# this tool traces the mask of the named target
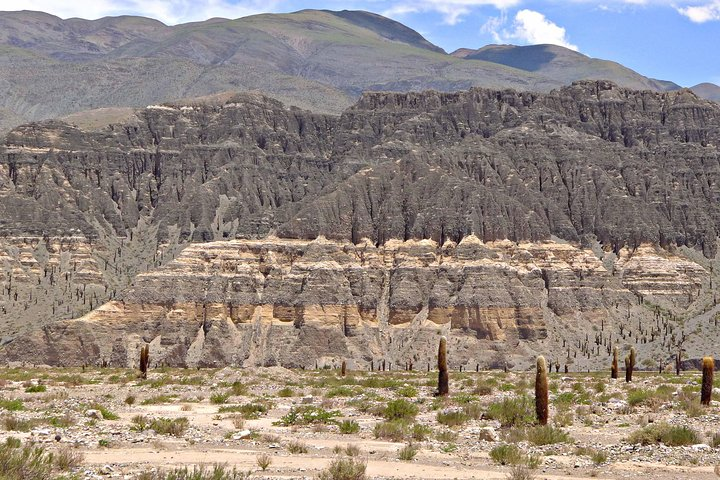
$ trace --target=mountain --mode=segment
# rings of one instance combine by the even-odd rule
[[[720,102],[720,86],[710,83],[702,83],[690,88],[691,90],[701,97]]]
[[[449,55],[411,29],[395,21],[367,12],[305,10],[288,14],[264,14],[233,20],[217,18],[169,27],[153,19],[128,16],[103,18],[91,21],[74,18],[65,20],[42,12],[0,12],[0,132],[27,121],[52,118],[90,110],[143,106],[224,92],[258,91],[287,103],[318,112],[338,114],[355,102],[364,91],[419,91],[423,90],[456,91],[478,86],[545,92],[584,78],[607,79],[623,86],[663,91],[674,86],[646,78],[613,62],[594,60],[558,47],[493,47]],[[524,61],[512,61],[505,58],[521,55]]]
[[[488,61],[531,72],[568,84],[576,80],[589,79],[606,79],[627,87],[637,89],[647,89],[661,91],[681,89],[680,86],[671,82],[660,81],[648,78],[630,69],[612,61],[591,58],[573,50],[557,45],[532,45],[526,46],[504,45],[489,45],[476,50],[462,49],[455,51],[451,55],[461,58]]]
[[[700,314],[714,308],[720,222],[720,106],[688,91],[660,92],[630,90],[605,81],[581,81],[546,94],[477,88],[460,92],[366,93],[339,116],[292,108],[258,93],[227,94],[106,114],[119,120],[104,128],[86,129],[60,121],[35,122],[11,130],[0,148],[0,318],[3,360],[76,365],[88,363],[133,364],[140,344],[151,343],[155,361],[175,365],[277,364],[308,367],[323,359],[345,357],[361,365],[382,358],[397,364],[413,354],[420,365],[433,357],[439,330],[451,336],[455,362],[489,365],[497,354],[522,367],[537,353],[576,352],[573,360],[578,367],[599,369],[606,355],[604,339],[636,347],[644,358],[655,358],[673,348],[673,332],[686,334],[688,355],[717,354],[717,326]]]

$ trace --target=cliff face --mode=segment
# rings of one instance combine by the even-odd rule
[[[369,93],[339,117],[286,108],[278,102],[258,95],[239,95],[222,102],[152,106],[136,112],[132,120],[90,133],[59,121],[26,125],[9,133],[0,152],[0,245],[3,250],[1,332],[9,340],[37,326],[48,326],[7,345],[7,358],[28,359],[22,351],[39,352],[46,361],[82,363],[96,356],[122,365],[136,353],[127,339],[155,341],[156,360],[176,364],[263,363],[304,364],[314,351],[369,361],[368,355],[405,360],[391,332],[417,332],[418,356],[433,353],[437,329],[462,333],[465,361],[475,358],[478,342],[489,342],[497,350],[516,343],[539,350],[552,346],[557,352],[578,340],[578,352],[589,352],[588,328],[605,328],[604,321],[640,322],[633,330],[649,332],[646,321],[658,321],[648,342],[662,351],[672,340],[668,322],[707,310],[713,301],[713,275],[720,218],[720,105],[700,100],[689,92],[655,93],[626,90],[605,82],[584,82],[547,94],[477,89],[459,93]],[[699,252],[680,256],[677,246]],[[174,264],[166,264],[191,242]],[[290,240],[261,240],[273,234]],[[52,322],[82,315],[82,320]],[[58,354],[76,348],[77,356]]]
[[[75,320],[58,321],[5,346],[4,360],[70,365],[104,362],[119,366],[135,365],[140,345],[150,343],[155,365],[202,366],[263,364],[305,368],[349,358],[355,368],[370,368],[370,362],[384,360],[397,368],[411,362],[420,367],[433,362],[438,334],[450,335],[454,368],[496,365],[500,360],[521,366],[535,353],[549,350],[554,358],[600,324],[607,335],[654,316],[653,303],[674,300],[680,291],[692,302],[708,287],[709,274],[698,265],[672,256],[664,256],[647,246],[609,271],[593,252],[556,242],[518,244],[508,241],[485,243],[470,235],[458,244],[447,242],[441,246],[432,241],[391,241],[378,248],[366,241],[356,245],[319,239],[312,241],[276,239],[223,241],[188,246],[174,262],[139,276],[120,297]],[[624,266],[663,262],[663,274],[673,282],[658,280],[651,269]],[[639,306],[636,296],[639,287],[649,304]],[[663,348],[659,339],[651,348]]]

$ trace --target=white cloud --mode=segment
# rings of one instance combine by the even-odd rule
[[[444,23],[454,25],[461,21],[463,17],[469,14],[474,8],[484,6],[491,6],[503,10],[519,5],[523,0],[414,0],[403,0],[381,13],[387,16],[401,16],[409,13],[436,12],[442,15]]]
[[[0,10],[10,11],[17,10],[34,10],[46,12],[64,18],[78,17],[88,19],[96,19],[106,16],[129,15],[137,15],[155,18],[167,24],[174,24],[192,21],[205,20],[212,17],[237,18],[258,13],[271,11],[277,7],[281,0],[242,0],[233,2],[229,0],[77,0],[68,1],[48,0],[0,0]]]
[[[541,13],[533,10],[524,9],[517,12],[510,30],[501,28],[508,22],[504,16],[491,18],[480,28],[483,32],[491,34],[497,43],[503,43],[518,42],[526,44],[552,44],[562,46],[577,51],[578,47],[570,42],[567,36],[566,29],[549,20]]]
[[[720,20],[720,0],[715,0],[701,5],[692,5],[690,6],[677,8],[678,12],[687,17],[693,22],[698,23],[704,23],[710,21],[715,21]]]

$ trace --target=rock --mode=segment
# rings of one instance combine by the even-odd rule
[[[490,442],[494,442],[499,441],[499,436],[494,428],[490,427],[482,427],[478,434],[479,440],[489,441]]]
[[[247,429],[234,433],[232,437],[235,441],[236,440],[246,439],[252,436],[252,431]]]
[[[84,413],[86,417],[94,419],[101,420],[103,419],[102,413],[98,410],[94,409],[89,409],[84,412]]]

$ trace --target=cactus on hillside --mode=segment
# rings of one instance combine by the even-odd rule
[[[611,369],[611,378],[613,379],[617,379],[618,377],[618,351],[617,347],[613,347],[613,357]]]

